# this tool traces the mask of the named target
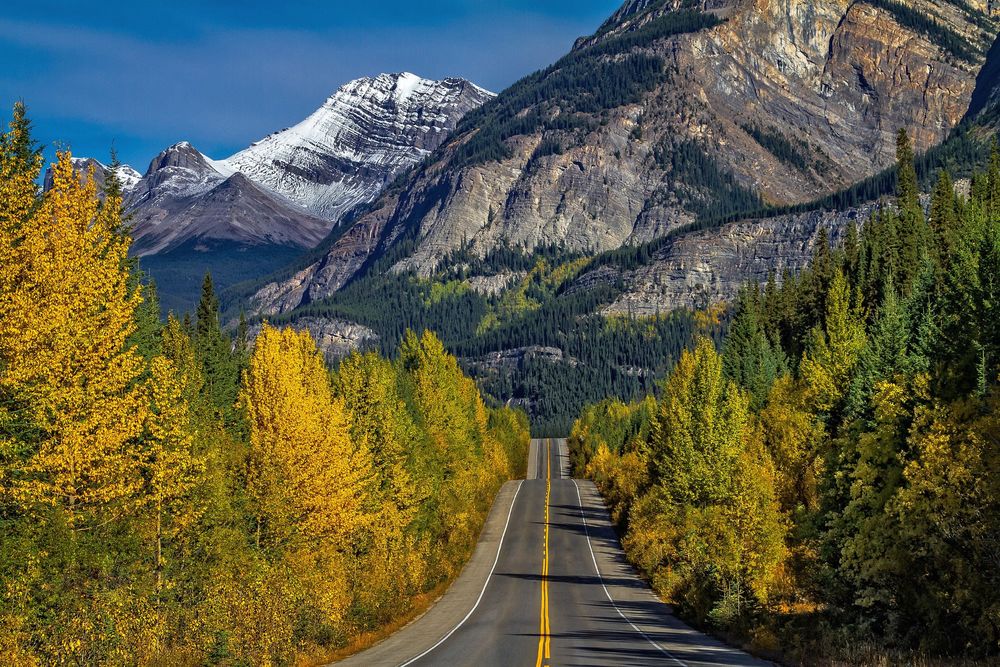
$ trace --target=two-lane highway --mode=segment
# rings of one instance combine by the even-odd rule
[[[565,440],[532,440],[527,480],[505,484],[495,503],[474,556],[456,582],[429,612],[376,646],[339,664],[353,665],[411,665],[541,666],[685,665],[726,665],[755,666],[767,664],[694,630],[676,619],[627,563],[600,496],[591,482],[570,479]]]

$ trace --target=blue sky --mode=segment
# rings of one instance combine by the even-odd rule
[[[40,141],[48,147],[68,146],[75,154],[105,158],[113,142],[122,160],[144,171],[154,154],[176,141],[188,140],[211,157],[223,157],[268,134],[303,119],[342,83],[361,76],[406,70],[427,77],[463,76],[495,92],[561,56],[578,36],[591,33],[623,0],[430,0],[241,2],[236,1],[60,2],[22,2],[6,8],[0,20],[0,115],[6,124],[12,104],[19,98],[26,101]]]

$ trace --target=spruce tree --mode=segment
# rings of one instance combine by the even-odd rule
[[[943,268],[947,259],[951,255],[959,225],[958,202],[954,192],[954,187],[948,172],[942,168],[932,194],[930,210],[929,223],[934,241],[931,251],[936,264]]]
[[[231,349],[231,342],[221,328],[219,321],[219,303],[214,291],[211,275],[207,273],[203,282],[201,298],[197,307],[194,338],[196,353],[201,364],[205,382],[204,391],[207,397],[227,425],[233,425],[235,418],[235,405],[238,389],[238,370]]]
[[[897,223],[899,250],[898,284],[905,295],[909,290],[910,284],[918,271],[921,258],[926,249],[927,241],[927,228],[919,198],[919,188],[914,163],[913,149],[906,131],[901,129],[897,136],[897,173],[898,177],[897,192]]]

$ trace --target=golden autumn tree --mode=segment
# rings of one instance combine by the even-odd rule
[[[474,381],[463,374],[455,357],[447,353],[441,341],[432,332],[425,332],[420,336],[408,331],[400,347],[400,363],[410,382],[421,427],[425,432],[427,447],[416,454],[420,457],[419,467],[436,493],[440,534],[452,554],[463,550],[475,540],[475,529],[480,513],[486,509],[482,492],[487,471],[481,466],[488,422],[487,411]]]
[[[261,546],[278,547],[289,544],[331,541],[340,544],[368,521],[365,509],[372,491],[373,472],[370,452],[351,442],[348,420],[341,400],[334,400],[322,357],[309,334],[288,329],[280,330],[265,326],[257,340],[241,392],[241,403],[246,412],[250,429],[250,449],[247,474],[247,490],[253,504]]]
[[[157,356],[151,361],[148,403],[150,407],[144,440],[143,466],[147,483],[144,493],[154,519],[154,564],[157,594],[163,589],[164,543],[191,528],[198,516],[199,508],[190,495],[200,479],[205,464],[193,453],[193,437],[194,433],[189,404],[184,401],[185,380],[173,363],[163,356]]]
[[[701,338],[693,351],[685,351],[664,386],[664,396],[654,420],[650,440],[652,487],[636,501],[624,543],[642,567],[652,574],[653,583],[689,612],[702,619],[710,616],[724,627],[740,618],[749,602],[767,602],[785,554],[785,526],[776,500],[773,463],[761,443],[761,433],[750,410],[749,397],[723,375],[721,358],[710,339]]]
[[[18,412],[22,433],[27,433],[16,446],[9,442],[19,436],[6,434],[3,451],[17,454],[5,457],[5,491],[24,508],[59,507],[75,529],[108,522],[132,510],[141,487],[140,459],[135,446],[149,410],[140,381],[144,361],[125,344],[134,327],[134,312],[142,296],[130,287],[126,255],[130,240],[121,232],[120,199],[112,195],[100,206],[92,174],[81,180],[74,170],[69,153],[61,153],[52,170],[52,186],[38,204],[32,204],[38,162],[28,164],[27,177],[20,170],[26,168],[16,149],[20,139],[7,136],[0,169],[4,172],[0,238],[0,388],[7,409]]]

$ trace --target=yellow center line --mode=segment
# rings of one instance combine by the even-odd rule
[[[551,484],[551,439],[547,439],[546,444],[546,489],[544,515],[544,534],[541,585],[540,630],[538,653],[535,667],[542,667],[543,659],[550,660],[551,646],[549,616],[548,589],[549,551],[548,545],[549,537],[549,511]]]

